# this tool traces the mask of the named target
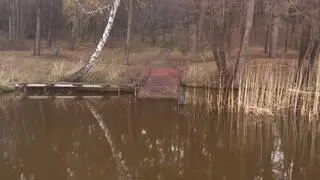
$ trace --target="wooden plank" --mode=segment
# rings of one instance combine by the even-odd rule
[[[102,99],[106,96],[81,96],[81,98],[86,99]]]
[[[18,88],[28,87],[31,88],[48,87],[65,88],[75,88],[79,87],[84,88],[95,88],[100,89],[107,88],[111,89],[110,88],[118,89],[119,88],[132,89],[136,87],[136,85],[132,84],[112,85],[108,84],[75,84],[69,83],[71,84],[63,83],[54,83],[50,84],[44,83],[31,83],[29,84],[16,84],[15,87]]]
[[[78,97],[79,96],[51,96],[52,98],[61,99],[74,99]]]
[[[51,97],[49,96],[25,96],[20,99],[26,99],[24,98],[29,99],[48,99]]]
[[[49,83],[51,84],[44,83],[40,83],[20,84],[16,84],[15,87],[16,90],[22,90],[26,92],[35,89],[44,88],[42,89],[44,92],[51,91],[59,91],[60,88],[66,90],[70,89],[68,90],[75,92],[99,92],[104,93],[102,92],[111,93],[116,93],[119,95],[122,93],[132,93],[137,94],[137,86],[134,84],[119,84],[121,85],[113,84],[94,84],[74,83],[68,83],[61,82],[57,83]],[[39,97],[29,97],[32,98],[41,98]],[[63,97],[60,98],[69,98],[65,96]],[[54,98],[58,98],[56,97],[51,97]],[[90,97],[85,97],[88,98]],[[97,98],[99,97],[94,97]]]
[[[87,99],[102,99],[106,96],[53,96],[55,95],[50,96],[32,95],[28,96],[17,96],[17,98],[22,99],[34,99],[38,100],[45,99],[74,99],[78,98]]]
[[[78,87],[78,86],[71,84],[52,84],[53,87],[62,88],[73,88]]]
[[[46,87],[49,85],[45,84],[26,84],[25,87]]]
[[[102,85],[92,84],[82,84],[81,87],[84,88],[101,88],[102,90],[103,86]]]

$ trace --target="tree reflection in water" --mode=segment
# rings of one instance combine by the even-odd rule
[[[161,100],[137,100],[129,96],[112,97],[102,100],[83,101],[65,100],[29,100],[19,101],[12,97],[1,97],[0,114],[0,151],[1,155],[0,164],[0,179],[122,179],[241,179],[245,180],[250,179],[315,179],[320,175],[319,166],[319,132],[320,126],[318,121],[309,121],[292,113],[288,112],[270,117],[257,117],[225,112],[216,112],[214,108],[207,106],[206,98],[196,95],[200,99],[194,98],[182,107],[178,107],[176,102]]]

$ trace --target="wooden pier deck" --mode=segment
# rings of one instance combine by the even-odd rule
[[[132,93],[136,94],[137,92],[137,86],[134,84],[121,84],[117,85],[107,84],[94,84],[78,83],[60,82],[57,82],[53,83],[38,83],[20,84],[16,84],[15,87],[16,90],[21,90],[25,92],[35,90],[40,90],[44,92],[57,91],[62,91],[83,92],[103,92],[101,93],[111,92],[120,94],[121,93]]]
[[[178,99],[180,96],[180,79],[181,75],[180,71],[177,66],[177,62],[173,62],[169,61],[168,57],[171,51],[167,49],[162,55],[158,56],[155,60],[151,61],[149,65],[141,70],[141,74],[142,80],[139,84],[138,95],[139,98],[161,98]]]

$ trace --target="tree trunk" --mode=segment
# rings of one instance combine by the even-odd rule
[[[292,48],[295,48],[295,37],[296,25],[296,21],[294,21],[292,25],[291,33],[290,42]]]
[[[200,0],[200,14],[198,27],[197,32],[198,33],[197,36],[197,44],[196,42],[197,46],[196,48],[197,54],[200,50],[200,43],[202,39],[203,35],[203,29],[205,17],[206,7],[206,1],[204,0]]]
[[[303,80],[305,80],[305,83],[309,83],[309,80],[312,75],[312,70],[316,61],[317,57],[318,58],[320,47],[319,37],[317,34],[318,32],[317,25],[314,24],[312,25],[316,27],[312,27],[311,33],[310,36],[311,36],[309,44],[308,53],[308,61],[306,64],[306,69],[304,73],[304,77]]]
[[[49,18],[49,22],[47,38],[47,47],[50,48],[52,47],[52,43],[53,29],[53,0],[49,0],[49,11],[50,9]]]
[[[151,36],[152,46],[155,46],[156,45],[157,37],[157,19],[158,18],[154,17],[152,26],[151,30],[152,28]]]
[[[15,41],[16,39],[16,17],[15,8],[16,10],[15,5],[15,1],[13,0],[11,0],[10,4],[11,2],[11,41]]]
[[[285,47],[284,52],[287,52],[288,50],[289,36],[289,24],[290,23],[286,22],[286,28],[285,43]]]
[[[71,32],[69,33],[71,33],[69,37],[69,49],[73,51],[75,50],[75,46],[77,37],[76,35],[77,29],[77,22],[73,22],[71,26],[72,26],[71,28]]]
[[[192,39],[191,37],[192,41],[192,61],[196,61],[197,59],[197,38],[198,40],[197,35],[197,25],[195,24],[193,24],[191,28],[192,28]]]
[[[303,27],[302,34],[300,42],[299,52],[298,69],[301,70],[303,63],[306,58],[308,50],[309,48],[310,50],[311,33],[311,28],[312,28],[310,24],[308,24]]]
[[[291,36],[291,40],[292,48],[297,49],[299,48],[298,43],[296,42],[298,42],[297,38],[298,39],[296,35],[296,31],[297,31],[299,23],[299,17],[297,16],[294,21],[292,28]]]
[[[25,24],[24,21],[25,17],[24,19],[24,13],[23,9],[24,11],[23,7],[26,6],[27,6],[27,2],[22,1],[23,3],[22,5],[20,0],[19,2],[20,4],[19,15],[20,13],[20,21],[19,19],[20,23],[20,29],[19,34],[20,40],[23,39],[24,39]]]
[[[10,12],[9,14],[8,23],[9,39],[11,42],[13,40],[13,36],[12,23],[12,13]],[[11,0],[9,0],[9,5],[10,11],[12,11],[12,7]]]
[[[191,57],[193,61],[196,61],[198,57],[199,49],[199,43],[202,36],[202,30],[204,22],[205,14],[205,8],[206,10],[205,4],[205,0],[200,0],[200,8],[199,12],[200,16],[199,15],[198,23],[194,23],[192,26],[192,57]]]
[[[250,31],[251,33],[253,18],[254,14],[254,10],[255,0],[249,0],[247,1],[246,16],[246,20],[245,29],[242,38],[239,52],[237,60],[234,66],[234,72],[232,76],[231,82],[233,81],[235,85],[236,86],[240,85],[240,78],[242,77],[243,71],[245,67],[245,62],[246,54],[248,51],[249,47]]]
[[[15,10],[16,16],[16,40],[19,40],[20,38],[21,27],[20,26],[20,1],[18,0],[15,1],[16,6]]]
[[[265,43],[264,50],[265,54],[269,54],[270,48],[270,27],[268,26],[266,30],[265,37]]]
[[[36,21],[36,35],[34,51],[34,55],[36,56],[40,56],[40,48],[41,32],[41,18],[40,20],[41,14],[41,0],[37,0]]]
[[[162,28],[162,42],[165,42],[166,40],[166,25],[163,25]]]
[[[113,4],[109,17],[108,22],[101,39],[100,40],[95,51],[91,56],[87,63],[76,72],[70,76],[64,79],[67,81],[75,81],[85,74],[91,69],[98,59],[99,56],[104,47],[109,35],[113,25],[117,10],[120,4],[120,0],[114,0],[113,3]]]
[[[217,47],[217,46],[212,44],[212,51],[216,64],[217,68],[219,71],[223,76],[227,74],[227,61],[226,63],[227,57],[225,51],[222,45],[222,47]]]
[[[277,49],[278,39],[279,30],[280,16],[273,16],[272,18],[271,35],[271,39],[269,55],[270,58],[275,58],[277,53]]]
[[[186,33],[186,39],[187,37],[186,42],[186,46],[185,46],[189,53],[190,48],[189,44],[190,46],[190,28],[191,30],[190,25],[189,23],[185,26],[187,26]]]
[[[319,55],[320,45],[320,40],[317,38],[315,38],[312,49],[310,56],[310,62],[308,63],[309,67],[308,70],[310,71],[314,65]]]
[[[309,23],[307,23],[303,28],[300,42],[299,55],[298,64],[298,68],[296,73],[295,82],[306,83],[306,81],[308,74],[307,74],[309,70],[308,70],[310,67],[311,54],[313,50],[315,41],[314,40],[314,35],[313,30],[314,32],[314,27]]]
[[[232,11],[231,11],[229,15],[230,16],[229,20],[228,25],[229,30],[227,34],[227,47],[228,57],[231,55],[232,51],[232,36],[233,30],[234,16],[233,18],[234,14]],[[226,58],[228,59],[230,58]]]
[[[211,40],[211,44],[212,52],[216,65],[219,71],[223,76],[227,75],[227,64],[226,59],[227,61],[227,56],[225,48],[225,41],[226,27],[222,27],[221,25],[215,24],[213,28],[213,36]],[[223,23],[226,24],[226,22]]]
[[[127,64],[129,63],[130,47],[131,32],[132,24],[133,8],[133,0],[129,0],[128,14],[127,31],[127,37],[125,46],[124,59],[124,63]]]

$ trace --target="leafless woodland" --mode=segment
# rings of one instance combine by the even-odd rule
[[[45,41],[48,48],[53,47],[55,43],[60,40],[67,42],[70,50],[76,49],[79,42],[91,42],[98,43],[108,24],[111,32],[106,37],[104,45],[112,47],[117,45],[124,48],[124,64],[130,62],[130,52],[138,43],[158,47],[172,48],[186,54],[194,61],[199,61],[201,54],[208,51],[212,53],[212,58],[215,62],[218,69],[222,74],[235,79],[243,72],[245,60],[250,56],[250,47],[264,47],[264,53],[270,58],[275,58],[291,50],[298,53],[297,64],[297,74],[308,74],[313,67],[319,57],[320,13],[320,2],[316,0],[178,0],[121,0],[72,0],[0,0],[0,25],[1,49],[16,49],[23,48],[23,42],[28,41],[34,42],[34,55],[39,57],[41,46],[40,40]],[[121,4],[115,13],[114,21],[110,24],[110,17],[117,1]],[[90,60],[91,65],[96,62]]]

